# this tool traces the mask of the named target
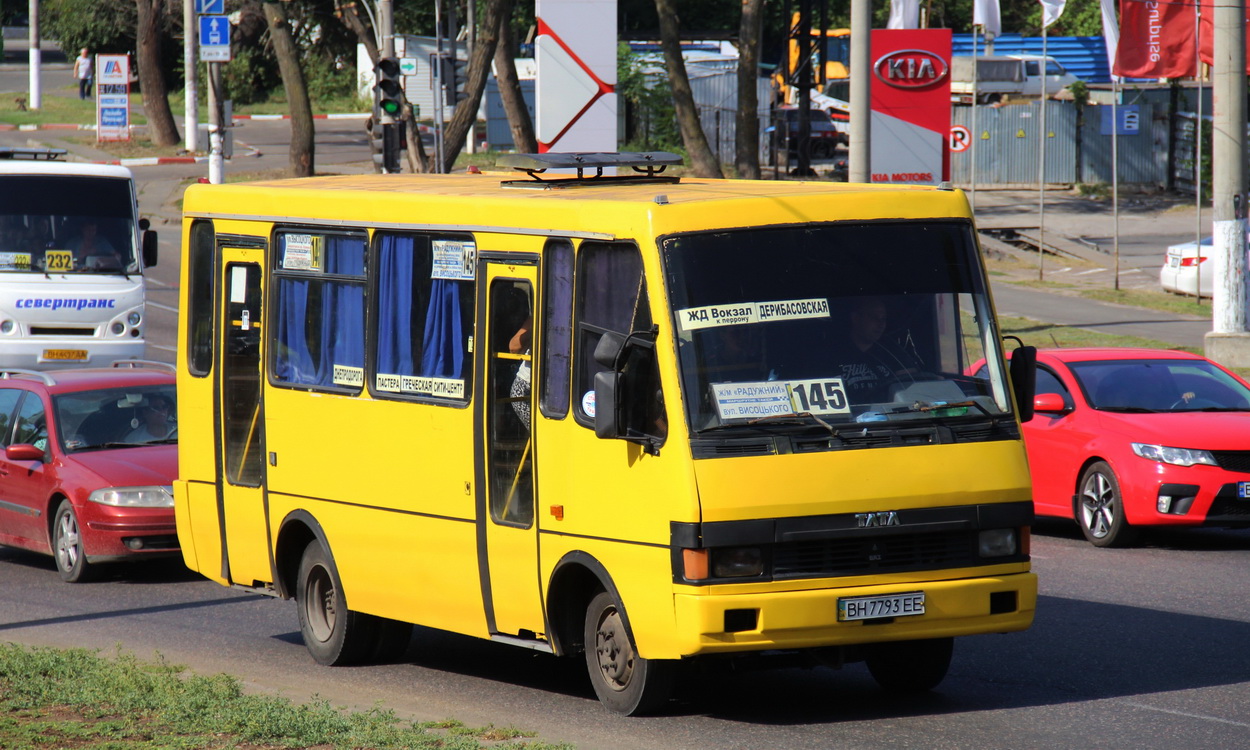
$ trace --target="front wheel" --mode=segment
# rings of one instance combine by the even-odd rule
[[[1126,545],[1133,540],[1135,530],[1130,525],[1125,515],[1122,496],[1116,476],[1108,464],[1100,461],[1091,465],[1082,476],[1076,510],[1076,519],[1086,539],[1092,544],[1099,547],[1113,547]]]
[[[871,646],[866,657],[867,667],[878,684],[888,692],[904,694],[917,693],[932,690],[945,678],[950,666],[953,650],[953,638],[934,639],[883,643]]]
[[[650,713],[661,707],[671,695],[675,673],[675,664],[670,661],[645,659],[636,653],[633,639],[623,615],[614,598],[606,592],[600,592],[587,608],[584,631],[585,653],[589,675],[597,696],[606,707],[616,713],[628,716]]]
[[[306,647],[315,660],[322,665],[335,666],[359,663],[369,657],[373,649],[373,617],[348,610],[342,588],[332,556],[319,542],[314,541],[305,549],[299,566],[297,586],[295,591],[301,631]]]
[[[64,581],[73,583],[89,581],[95,569],[87,561],[79,523],[70,501],[66,499],[61,502],[56,511],[52,531],[52,548],[59,574]]]

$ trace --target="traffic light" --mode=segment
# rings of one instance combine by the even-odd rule
[[[404,93],[401,78],[400,62],[394,58],[381,58],[375,67],[376,79],[375,89],[378,95],[378,107],[382,115],[397,118],[401,116]]]
[[[455,59],[452,64],[453,66],[453,79],[454,101],[458,102],[468,97],[467,86],[468,60]]]

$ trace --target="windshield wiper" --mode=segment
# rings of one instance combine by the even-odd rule
[[[1121,406],[1115,407],[1104,406],[1100,407],[1096,407],[1098,410],[1117,413],[1158,413],[1158,410],[1143,407],[1131,406]]]

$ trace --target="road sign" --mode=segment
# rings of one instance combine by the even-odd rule
[[[201,15],[199,19],[199,34],[198,39],[200,54],[200,60],[204,62],[226,62],[231,60],[230,49],[230,25],[227,17],[223,15]]]
[[[97,55],[96,60],[97,82],[96,90],[97,128],[97,141],[130,140],[129,87],[129,75],[130,71],[129,56],[124,55]]]
[[[972,141],[972,137],[970,131],[967,127],[960,125],[952,125],[950,132],[950,151],[956,153],[960,153],[969,149]]]
[[[195,6],[197,14],[204,15],[219,15],[224,14],[224,0],[196,0]]]
[[[410,76],[415,76],[418,72],[418,67],[417,58],[413,57],[400,57],[399,60],[400,71],[401,75]]]

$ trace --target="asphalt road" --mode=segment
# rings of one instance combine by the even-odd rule
[[[664,716],[626,719],[607,713],[594,698],[580,662],[419,628],[404,659],[393,665],[328,669],[314,664],[301,645],[294,604],[220,587],[171,565],[117,569],[113,578],[94,584],[62,584],[50,559],[0,548],[0,639],[29,644],[125,651],[186,665],[203,673],[229,672],[250,688],[305,699],[317,694],[338,705],[367,708],[379,703],[406,717],[432,720],[454,717],[471,725],[515,726],[537,731],[541,740],[572,742],[579,748],[699,749],[733,748],[1034,748],[1081,747],[1149,749],[1245,747],[1250,729],[1250,602],[1243,592],[1250,562],[1250,532],[1202,531],[1168,533],[1140,549],[1102,550],[1091,547],[1067,523],[1047,522],[1034,538],[1033,553],[1042,593],[1035,626],[1024,633],[970,637],[958,641],[951,673],[935,693],[908,700],[890,699],[878,690],[863,667],[687,672],[678,698]]]

